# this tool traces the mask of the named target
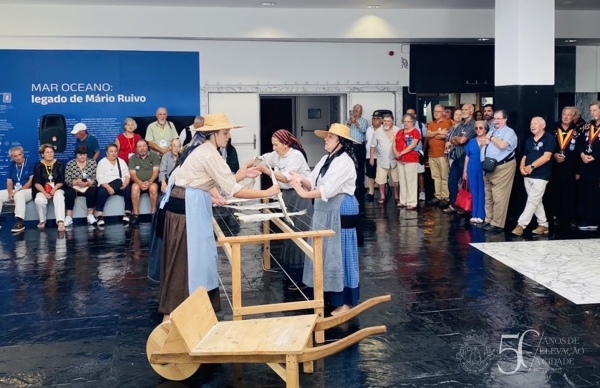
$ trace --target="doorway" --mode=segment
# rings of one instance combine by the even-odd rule
[[[273,148],[271,140],[273,133],[280,129],[287,129],[294,134],[295,116],[295,97],[287,96],[260,96],[260,149],[262,154],[272,152]],[[261,174],[261,188],[266,189],[272,185],[271,178]]]

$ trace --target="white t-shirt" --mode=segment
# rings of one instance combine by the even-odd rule
[[[124,180],[126,177],[130,177],[129,169],[127,163],[123,160],[117,157],[117,162],[113,165],[106,157],[98,162],[97,169],[96,178],[99,187],[104,183],[108,183],[116,179],[120,179]],[[119,166],[121,171],[121,177],[119,174]]]
[[[274,151],[263,155],[263,157],[275,172],[279,172],[289,179],[291,176],[290,172],[294,172],[307,177],[310,173],[310,169],[303,154],[298,150],[291,147],[285,156],[281,156]],[[288,183],[278,182],[281,189],[291,189],[291,187]]]

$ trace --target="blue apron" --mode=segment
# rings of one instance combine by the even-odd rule
[[[207,191],[190,187],[186,187],[185,196],[185,203],[187,238],[188,266],[188,283],[190,295],[195,292],[198,288],[203,286],[208,291],[218,288],[219,284],[217,268],[217,248],[214,235],[212,223],[213,214],[211,196]]]

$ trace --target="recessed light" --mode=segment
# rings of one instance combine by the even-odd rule
[[[277,4],[274,2],[262,2],[262,6],[274,6]]]
[[[491,39],[487,38],[480,38],[477,40],[482,41],[488,41]]]
[[[567,43],[574,43],[578,41],[575,39],[569,39],[564,41]]]
[[[382,7],[379,5],[368,5],[368,7],[366,8],[371,9],[378,9]]]

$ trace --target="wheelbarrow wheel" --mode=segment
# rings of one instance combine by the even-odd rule
[[[162,323],[153,330],[148,339],[146,346],[147,357],[152,368],[161,376],[166,379],[176,381],[184,380],[190,377],[199,369],[200,365],[195,363],[189,364],[178,363],[176,364],[155,364],[150,362],[150,357],[153,352],[161,350],[166,340],[171,329],[171,322],[167,321]]]

